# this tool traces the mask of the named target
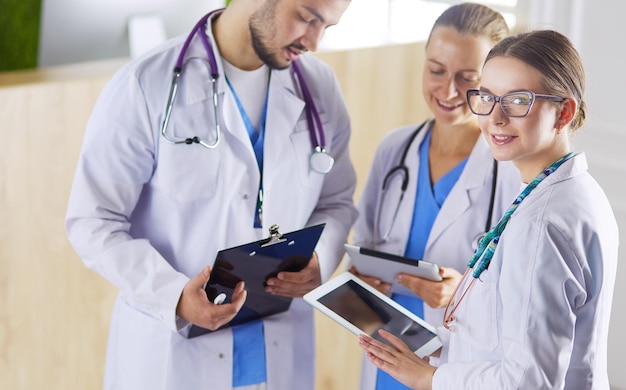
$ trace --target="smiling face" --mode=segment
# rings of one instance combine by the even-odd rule
[[[502,111],[498,102],[489,116],[478,116],[478,124],[495,158],[500,161],[512,161],[520,172],[524,182],[529,182],[545,168],[568,152],[570,148],[568,134],[565,128],[571,119],[565,118],[569,113],[562,107],[572,105],[571,99],[564,103],[556,103],[546,100],[535,100],[531,110],[525,118],[508,118]],[[541,72],[518,59],[511,57],[494,57],[485,64],[480,89],[493,95],[498,96],[517,91],[529,91],[539,94],[551,94],[543,88]]]
[[[249,21],[249,28],[255,53],[263,62],[272,68],[283,69],[289,66],[291,62],[296,60],[303,52],[316,50],[326,28],[336,24],[350,3],[350,0],[267,0],[260,8],[253,13]]]
[[[454,27],[444,26],[438,26],[432,31],[426,51],[426,62],[423,75],[423,95],[438,124],[455,125],[462,125],[468,123],[475,123],[475,119],[468,107],[465,98],[467,89],[479,87],[482,64],[492,45],[491,41],[486,37],[461,34]]]

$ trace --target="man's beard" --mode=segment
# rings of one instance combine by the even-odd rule
[[[283,69],[288,67],[288,64],[280,64],[276,59],[276,55],[271,52],[263,43],[260,37],[256,36],[251,30],[252,36],[252,45],[255,52],[258,57],[269,67],[273,69]]]
[[[262,20],[253,17],[250,21],[249,26],[251,37],[252,46],[257,56],[269,67],[273,69],[286,69],[290,64],[282,64],[277,59],[277,54],[272,52],[263,42],[264,34],[258,26],[258,24],[262,23]]]
[[[275,15],[278,1],[274,0],[268,0],[262,7],[251,15],[249,22],[249,29],[251,36],[251,40],[253,48],[257,56],[269,67],[273,69],[286,69],[290,64],[284,64],[278,61],[278,53],[271,50],[264,42],[268,42],[275,35],[276,24]]]

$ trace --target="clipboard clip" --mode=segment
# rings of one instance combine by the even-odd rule
[[[275,224],[269,227],[269,237],[268,241],[261,245],[261,247],[265,247],[273,245],[287,241],[279,231],[279,226]]]

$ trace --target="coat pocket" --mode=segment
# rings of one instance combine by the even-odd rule
[[[485,271],[479,280],[476,281],[461,304],[466,306],[464,311],[466,319],[465,331],[467,334],[467,338],[477,349],[487,351],[493,351],[498,347],[500,340],[500,326],[498,318],[498,288],[496,282],[490,280],[488,273],[490,271]]]
[[[325,175],[316,171],[311,168],[310,161],[314,146],[312,145],[309,130],[305,131],[297,132],[291,135],[291,144],[297,166],[297,172],[302,185],[308,188],[320,188]]]
[[[220,161],[219,145],[216,149],[209,149],[197,144],[172,144],[161,142],[159,155],[155,172],[155,186],[174,200],[183,202],[209,198],[215,195],[219,177]]]

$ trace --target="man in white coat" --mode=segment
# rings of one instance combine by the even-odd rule
[[[120,289],[111,320],[104,385],[105,389],[314,389],[314,337],[312,309],[298,298],[328,278],[340,261],[347,234],[357,215],[352,200],[356,179],[349,155],[350,121],[339,87],[331,68],[304,52],[315,50],[325,28],[338,22],[350,0],[235,0],[224,10],[214,12],[191,33],[188,44],[183,37],[173,39],[122,68],[105,87],[89,120],[68,206],[66,225],[68,237],[85,264]],[[269,225],[277,224],[285,232],[321,223],[327,224],[308,266],[300,272],[282,272],[268,281],[267,292],[295,298],[288,311],[239,327],[229,327],[194,338],[186,338],[192,324],[215,330],[230,321],[246,301],[245,286],[238,284],[228,304],[216,305],[208,300],[203,288],[210,275],[210,268],[218,250],[266,238]],[[169,114],[166,109],[174,67],[181,52],[184,64]],[[308,93],[324,130],[311,128],[305,101]],[[335,163],[327,172],[311,163],[311,156],[324,147],[323,161]],[[210,65],[213,56],[218,78],[212,89]],[[296,60],[306,85],[301,84],[294,65]]]

